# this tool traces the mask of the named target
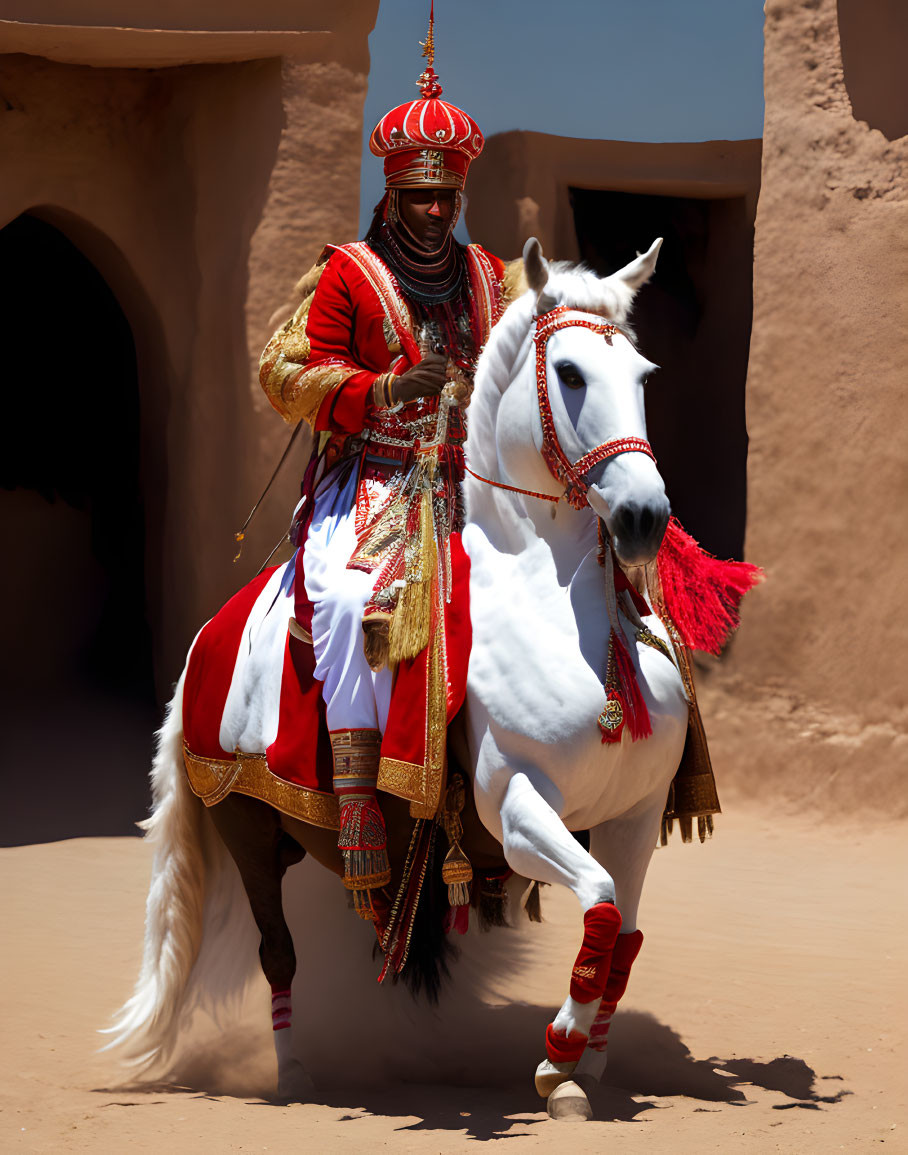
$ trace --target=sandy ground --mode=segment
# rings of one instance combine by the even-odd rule
[[[432,1151],[459,1151],[475,1140],[513,1139],[518,1149],[801,1152],[908,1150],[905,1061],[908,843],[903,825],[822,825],[731,807],[710,844],[660,849],[654,858],[640,917],[648,939],[613,1030],[609,1069],[593,1100],[597,1122],[557,1124],[546,1117],[530,1083],[550,1011],[560,1001],[579,938],[580,918],[570,896],[544,891],[544,924],[467,937],[451,1002],[436,1012],[413,1009],[403,991],[373,988],[366,938],[356,960],[331,952],[332,925],[353,919],[338,903],[320,932],[297,934],[303,984],[295,989],[296,1014],[309,1028],[304,1052],[319,1083],[318,1102],[283,1106],[267,1097],[273,1070],[263,982],[254,982],[240,1020],[220,1034],[198,1023],[174,1078],[145,1087],[129,1085],[112,1057],[97,1054],[97,1029],[128,994],[137,971],[149,855],[137,838],[89,838],[0,850],[4,970],[0,1143],[4,1151]]]

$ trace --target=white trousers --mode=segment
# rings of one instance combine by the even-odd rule
[[[374,575],[346,568],[355,547],[355,505],[358,473],[355,469],[344,483],[330,481],[316,494],[313,518],[304,545],[303,561],[306,593],[313,604],[312,635],[316,662],[315,677],[322,681],[329,730],[360,729],[386,729],[393,677],[387,667],[376,673],[371,670],[365,658],[363,646],[362,613],[374,586]]]

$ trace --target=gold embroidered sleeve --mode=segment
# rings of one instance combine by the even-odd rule
[[[288,422],[295,423],[302,419],[314,429],[317,416],[323,402],[329,393],[359,371],[355,366],[320,364],[307,369],[294,366],[294,372],[283,379],[280,411]]]
[[[303,298],[295,313],[272,336],[261,356],[259,377],[261,385],[269,401],[286,422],[293,424],[302,419],[312,424],[326,393],[352,373],[333,378],[331,385],[324,386],[324,370],[311,376],[304,368],[310,353],[310,345],[306,332],[309,311],[327,255],[325,250],[319,260],[297,284],[296,293]],[[313,387],[312,396],[306,395],[310,381]]]

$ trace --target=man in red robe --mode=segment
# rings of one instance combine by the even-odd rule
[[[327,247],[305,285],[310,291],[294,317],[275,334],[262,356],[261,381],[270,401],[289,423],[304,418],[316,434],[316,447],[296,517],[295,617],[300,632],[311,637],[331,739],[346,881],[362,916],[373,917],[374,894],[391,879],[378,788],[409,799],[414,817],[434,817],[444,788],[446,726],[463,702],[469,651],[468,562],[461,545],[464,412],[478,355],[506,302],[505,265],[476,245],[462,246],[453,236],[468,166],[483,148],[483,136],[469,115],[441,99],[441,88],[431,64],[420,79],[421,97],[389,111],[372,132],[370,150],[384,159],[386,190],[364,242]]]

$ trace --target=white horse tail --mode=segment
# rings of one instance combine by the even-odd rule
[[[166,1060],[173,1050],[186,1007],[187,985],[201,945],[206,875],[203,847],[203,805],[191,791],[182,764],[182,707],[184,670],[157,736],[157,749],[152,768],[153,807],[151,817],[141,824],[154,847],[151,885],[147,900],[143,962],[134,993],[117,1013],[113,1025],[104,1032],[113,1036],[104,1049],[122,1048],[125,1064],[145,1069]]]

